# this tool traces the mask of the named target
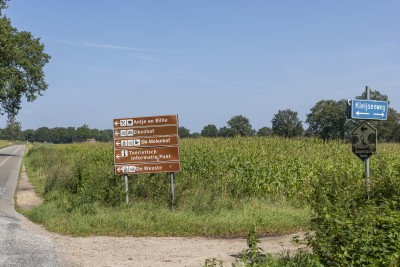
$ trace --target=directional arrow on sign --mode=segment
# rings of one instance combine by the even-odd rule
[[[116,144],[116,146],[120,146],[121,142],[120,144],[120,141],[118,141],[114,144]]]
[[[368,131],[368,128],[364,126],[362,126],[361,129],[362,132],[366,131],[367,129]]]
[[[114,124],[117,128],[118,127],[120,123],[117,121],[115,121]]]
[[[120,153],[119,155],[118,153],[116,156],[117,159],[120,159],[121,157]]]
[[[388,113],[389,109],[387,101],[368,100],[358,99],[354,99],[349,101],[350,108],[349,117],[353,119],[372,120],[387,120]]]

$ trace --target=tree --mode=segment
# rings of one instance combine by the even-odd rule
[[[15,117],[13,116],[9,118],[7,122],[7,126],[5,129],[5,136],[7,140],[11,140],[12,141],[17,140],[20,138],[21,134],[21,123],[16,121]]]
[[[293,137],[300,136],[304,133],[304,129],[303,128],[302,123],[298,118],[298,113],[289,109],[285,109],[287,110],[279,110],[277,114],[275,114],[273,119],[272,120],[272,130],[274,134],[285,137],[289,138]]]
[[[272,134],[272,129],[269,127],[264,127],[260,128],[257,132],[257,136],[271,136]]]
[[[36,131],[32,129],[27,129],[22,132],[22,136],[23,140],[27,141],[32,142],[36,141]]]
[[[253,131],[252,132],[252,127],[249,121],[249,119],[241,115],[239,115],[231,118],[227,123],[229,127],[233,130],[234,134],[234,135],[247,136],[251,136]]]
[[[210,125],[205,126],[201,132],[201,136],[206,137],[217,137],[218,135],[218,131],[217,127],[213,124],[208,124]]]
[[[36,141],[41,142],[52,142],[51,132],[49,128],[47,127],[41,127],[36,130]]]
[[[101,133],[102,138],[98,141],[107,142],[112,141],[114,136],[113,130],[111,129],[105,129],[107,130],[102,130]]]
[[[311,109],[311,113],[307,115],[306,123],[308,123],[309,127],[307,131],[307,136],[317,136],[325,140],[330,139],[341,139],[343,140],[347,137],[352,124],[347,119],[347,100],[341,100],[337,101],[333,100],[321,100]]]
[[[72,142],[77,141],[77,137],[76,128],[74,127],[67,127],[66,132],[67,136],[66,141],[66,143],[74,143]]]
[[[182,138],[186,138],[190,137],[190,130],[182,126],[178,128],[179,133],[179,137]]]
[[[218,132],[218,136],[223,137],[234,137],[236,136],[236,132],[231,128],[225,126],[221,128],[220,128]]]
[[[377,90],[370,90],[370,99],[372,100],[389,101],[388,98],[388,96],[383,94]],[[361,95],[356,97],[356,99],[367,99],[366,91],[364,91]]]
[[[87,124],[85,124],[80,127],[79,126],[76,130],[77,141],[80,142],[85,142],[88,138],[92,138],[91,130]]]
[[[30,32],[23,31],[19,31],[15,28],[11,26],[11,21],[1,12],[7,7],[6,0],[0,0],[0,115],[6,114],[10,117],[16,116],[21,107],[21,100],[24,96],[30,102],[34,100],[46,90],[48,86],[45,82],[43,68],[45,64],[49,62],[50,56],[44,52],[44,45],[40,43],[40,39],[35,39]]]
[[[51,134],[52,138],[52,142],[56,144],[67,143],[68,143],[68,136],[67,129],[63,127],[58,127],[50,129]]]

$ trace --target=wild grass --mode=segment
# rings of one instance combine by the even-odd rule
[[[106,207],[96,203],[83,205],[70,211],[60,207],[65,200],[61,194],[59,201],[47,202],[29,212],[28,216],[34,221],[43,224],[48,229],[59,233],[77,236],[100,235],[123,236],[202,236],[225,237],[244,237],[249,229],[256,224],[262,231],[262,235],[285,233],[305,229],[309,223],[309,211],[305,209],[299,209],[293,208],[288,205],[282,205],[262,203],[258,200],[250,200],[246,203],[238,205],[236,209],[218,211],[203,213],[196,213],[190,210],[179,209],[172,211],[167,207],[151,202],[136,202],[129,205],[122,205],[114,207]]]
[[[27,213],[30,218],[42,224],[50,230],[71,235],[86,235],[179,236],[201,235],[210,236],[244,236],[250,227],[256,225],[260,234],[287,233],[308,228],[311,216],[308,204],[313,182],[328,172],[340,176],[363,177],[363,164],[351,151],[351,145],[339,142],[325,142],[315,139],[254,138],[181,139],[181,157],[182,171],[176,175],[175,186],[175,211],[170,211],[169,178],[167,174],[133,175],[129,177],[129,190],[130,204],[126,206],[123,177],[113,175],[113,149],[112,144],[36,145],[29,150],[25,159],[28,174],[32,182],[45,201],[43,205]],[[372,176],[376,170],[390,172],[394,156],[400,147],[383,146],[371,160]]]

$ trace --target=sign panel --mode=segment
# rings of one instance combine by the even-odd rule
[[[138,127],[148,126],[153,125],[151,126],[164,125],[177,125],[178,123],[178,119],[177,115],[165,115],[161,116],[140,117],[130,118],[121,118],[115,119],[113,120],[113,124],[115,128],[124,127],[131,127],[140,126]]]
[[[353,153],[357,155],[363,161],[367,159],[372,155],[376,153],[377,137],[377,130],[367,123],[363,122],[357,127],[353,130],[352,135],[352,149]]]
[[[388,110],[388,103],[387,101],[365,100],[358,99],[356,100],[351,100],[351,117],[352,119],[375,120],[387,120]]]
[[[165,147],[143,148],[132,148],[118,149],[114,149],[114,160],[115,164],[136,163],[160,162],[167,161],[179,161],[180,157],[179,156],[179,146],[171,146],[169,147]]]
[[[122,128],[118,128],[114,129],[114,139],[118,138],[131,137],[159,136],[172,135],[178,135],[178,126],[176,125],[170,125],[166,126],[154,126],[140,127]]]
[[[117,175],[128,174],[139,174],[148,173],[169,172],[179,172],[180,170],[180,162],[162,162],[160,163],[150,163],[144,164],[146,163],[138,164],[137,164],[115,165],[115,174]]]
[[[167,146],[178,146],[179,144],[179,140],[177,135],[173,135],[175,136],[146,137],[142,137],[130,138],[129,137],[116,139],[114,141],[114,148],[135,147],[146,147]]]
[[[163,115],[161,116],[135,117],[129,118],[119,118],[113,120],[114,136],[114,169],[116,175],[138,174],[143,173],[172,172],[176,172],[180,171],[180,158],[178,128],[178,115]]]

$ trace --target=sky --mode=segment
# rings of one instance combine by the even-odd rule
[[[332,1],[310,0],[299,1],[295,0],[254,0],[250,1],[228,0],[117,0],[113,1],[97,0],[11,0],[5,13],[19,31],[29,31],[45,45],[45,50],[52,58],[44,69],[49,88],[33,102],[24,101],[17,117],[23,130],[44,127],[79,127],[86,123],[90,128],[111,129],[113,118],[135,117],[178,114],[179,124],[192,132],[200,132],[207,124],[214,124],[219,128],[227,125],[227,121],[238,114],[247,117],[254,129],[272,126],[271,121],[278,111],[288,109],[298,112],[299,119],[304,122],[312,107],[320,100],[352,99],[362,94],[367,86],[388,96],[391,108],[400,111],[400,3],[396,0],[340,0]],[[0,118],[0,128],[6,127],[6,115]]]

